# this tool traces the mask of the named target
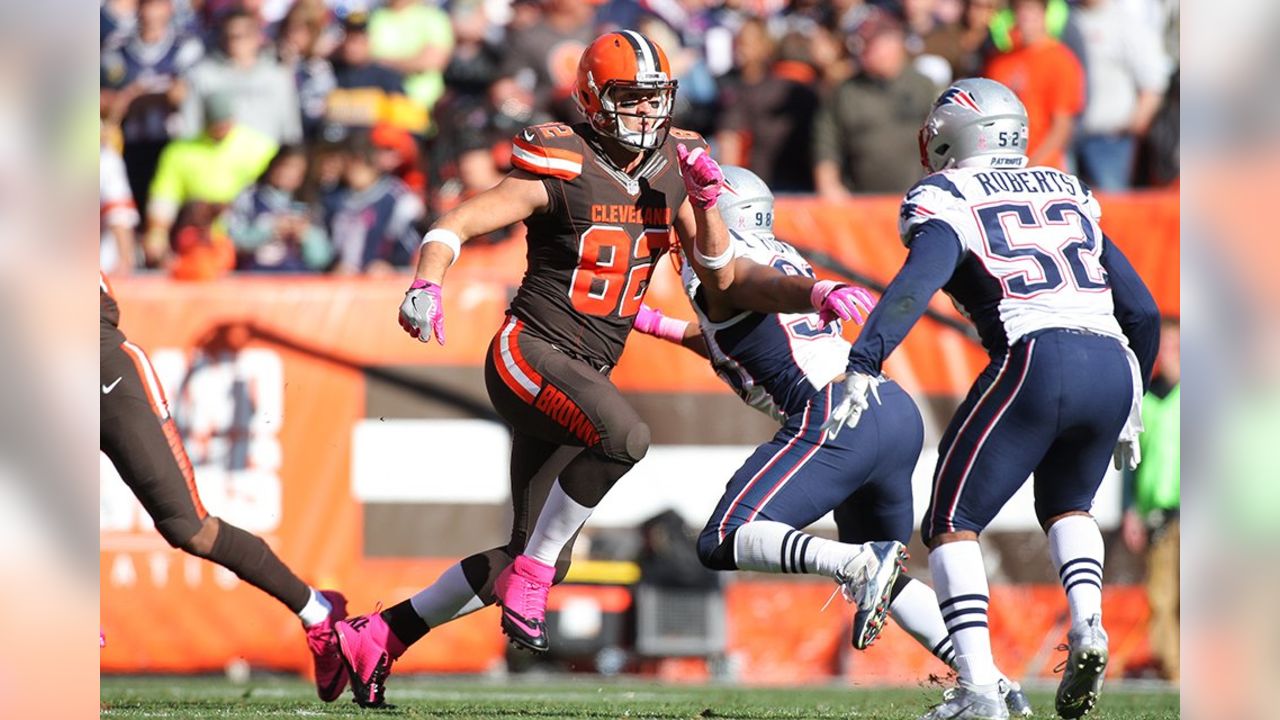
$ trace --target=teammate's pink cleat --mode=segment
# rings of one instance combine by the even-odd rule
[[[504,633],[518,646],[537,652],[543,652],[548,649],[545,616],[548,594],[555,575],[555,568],[525,555],[518,555],[514,562],[500,573],[495,582],[495,592],[498,604],[502,607],[501,627]]]
[[[407,648],[393,633],[378,611],[370,614],[334,623],[334,634],[339,646],[339,654],[346,668],[357,704],[363,707],[385,707],[385,682],[393,663]]]
[[[331,590],[324,590],[319,593],[329,602],[332,608],[329,617],[317,624],[306,629],[307,643],[313,658],[315,682],[318,696],[323,702],[332,702],[340,696],[347,684],[347,677],[333,632],[335,622],[347,618],[347,600],[341,593]]]

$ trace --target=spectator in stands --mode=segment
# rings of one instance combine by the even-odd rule
[[[303,137],[309,141],[316,139],[326,115],[328,96],[337,86],[335,74],[328,56],[335,39],[330,29],[329,14],[323,3],[300,0],[281,21],[277,42],[277,53],[280,64],[292,73],[299,99]]]
[[[408,131],[387,123],[383,123],[373,127],[370,136],[371,141],[377,150],[376,163],[380,171],[398,178],[415,194],[422,196],[426,189],[426,178],[421,169],[418,144]]]
[[[684,45],[679,34],[663,20],[656,16],[649,16],[640,20],[634,29],[663,49],[669,60],[672,78],[678,81],[679,91],[676,95],[673,110],[673,121],[676,126],[710,136],[714,134],[719,92],[716,81],[697,50]]]
[[[578,62],[587,45],[595,38],[593,8],[587,0],[545,0],[541,6],[542,17],[536,25],[510,36],[502,74],[514,78],[523,87],[534,92],[536,113],[552,115],[556,120],[576,122],[581,119],[571,98]]]
[[[1029,141],[1028,150],[1029,166],[1045,165],[1065,170],[1065,150],[1070,147],[1075,121],[1083,109],[1085,85],[1083,69],[1072,52],[1064,45],[1050,36],[1046,28],[1046,0],[1014,0],[1013,5],[1018,41],[1015,48],[992,58],[983,74],[1004,84],[1017,94],[1027,109]]]
[[[716,138],[722,162],[749,167],[776,192],[813,192],[812,140],[813,124],[819,101],[816,72],[806,60],[807,43],[799,33],[791,33],[781,45],[783,52],[777,52],[764,20],[754,19],[746,22],[735,41],[737,72],[728,81],[721,97],[724,109]]]
[[[136,251],[135,231],[141,220],[133,198],[121,155],[107,140],[108,133],[104,130],[100,144],[100,268],[110,274],[127,274],[139,263]]]
[[[302,137],[301,119],[297,86],[290,72],[269,55],[263,54],[263,34],[258,18],[242,9],[226,14],[220,29],[220,53],[206,58],[192,69],[190,75],[191,91],[185,101],[183,112],[187,133],[206,125],[200,115],[205,99],[217,92],[233,99],[237,121],[279,143],[298,143]]]
[[[960,24],[961,32],[959,40],[961,54],[951,59],[955,78],[971,77],[979,75],[986,65],[989,58],[997,52],[992,36],[991,26],[1004,0],[964,0]]]
[[[167,264],[171,276],[180,280],[210,280],[223,277],[235,268],[235,248],[220,218],[226,206],[224,203],[213,203],[194,201],[183,207],[175,225],[172,256]]]
[[[336,89],[330,93],[328,100],[327,121],[348,127],[368,129],[381,122],[386,122],[416,133],[424,133],[426,128],[426,114],[423,109],[410,101],[404,89],[404,77],[398,70],[375,60],[371,50],[369,27],[370,17],[362,13],[352,13],[343,21],[344,37],[338,51],[335,63]]]
[[[850,191],[862,193],[904,193],[921,175],[917,136],[919,128],[927,115],[936,95],[933,82],[909,66],[902,25],[887,12],[873,7],[850,39],[860,71],[823,102],[816,116],[814,128],[814,178],[817,191],[827,199],[845,198]]]
[[[228,232],[236,248],[238,270],[250,271],[291,272],[317,272],[326,270],[332,261],[333,251],[324,228],[316,219],[310,206],[299,200],[297,194],[307,174],[307,152],[299,146],[283,146],[275,155],[258,182],[241,192],[230,206],[227,221]]]
[[[940,0],[902,0],[901,6],[907,31],[907,47],[915,68],[932,80],[941,92],[957,77],[955,68],[964,62],[965,50],[963,43],[964,29],[958,19],[950,21],[944,19]]]
[[[104,52],[121,46],[133,35],[137,20],[138,0],[104,0],[100,6],[100,50]]]
[[[136,33],[116,49],[102,52],[100,81],[103,115],[108,123],[120,127],[124,137],[123,157],[131,187],[138,188],[137,201],[142,212],[146,212],[149,186],[155,173],[160,154],[171,138],[174,116],[188,92],[183,77],[202,57],[203,47],[197,39],[179,34],[174,27],[172,0],[142,0],[138,3]]]
[[[150,189],[151,199],[147,215],[148,226],[143,250],[150,265],[158,266],[170,259],[170,233],[184,204],[201,202],[216,210],[231,202],[238,193],[257,179],[277,150],[278,145],[270,138],[239,122],[231,98],[220,92],[205,97],[201,116],[206,124],[205,131],[196,138],[172,141],[163,151]]]
[[[1147,569],[1146,586],[1150,608],[1149,643],[1163,677],[1176,683],[1180,676],[1180,391],[1180,335],[1178,318],[1167,318],[1162,326],[1156,374],[1143,401],[1142,417],[1145,428],[1140,438],[1141,461],[1136,471],[1126,476],[1122,534],[1129,550],[1146,555]]]
[[[1160,105],[1170,77],[1160,39],[1153,27],[1131,10],[1129,4],[1116,0],[1084,0],[1071,15],[1085,41],[1087,100],[1075,144],[1079,174],[1097,190],[1123,190],[1131,186],[1135,153],[1138,142],[1145,136]]]
[[[501,49],[492,44],[488,37],[488,21],[483,3],[478,0],[462,0],[453,4],[450,16],[455,44],[453,51],[443,72],[445,86],[454,99],[465,98],[467,106],[483,103],[489,86],[498,78],[502,59]]]
[[[854,75],[854,64],[847,51],[845,44],[836,33],[823,26],[812,26],[806,33],[809,43],[808,50],[811,63],[818,72],[818,89],[821,96],[827,96]]]
[[[370,47],[374,58],[403,74],[406,94],[421,111],[429,114],[444,91],[443,73],[453,49],[454,40],[450,18],[443,10],[419,0],[387,0],[386,4],[371,13],[368,27]]]
[[[337,272],[344,274],[364,273],[383,274],[407,267],[417,250],[421,236],[418,226],[424,215],[424,203],[398,179],[380,170],[377,164],[377,149],[368,133],[356,131],[349,138],[343,177],[344,187],[326,200],[326,214],[330,235],[338,255]]]

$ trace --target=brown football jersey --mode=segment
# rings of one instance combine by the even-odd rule
[[[551,123],[527,127],[513,139],[513,165],[542,178],[551,202],[546,211],[527,218],[527,270],[509,311],[523,321],[529,331],[555,344],[558,348],[599,368],[610,368],[617,362],[641,304],[657,260],[670,248],[673,219],[687,196],[679,170],[676,146],[684,143],[689,150],[707,145],[700,134],[673,128],[662,146],[651,152],[631,176],[615,168],[598,148],[599,137],[589,125]]]
[[[120,344],[125,338],[119,329],[120,313],[119,308],[111,293],[111,288],[104,275],[100,271],[100,351],[104,351]]]

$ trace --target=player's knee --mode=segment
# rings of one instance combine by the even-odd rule
[[[637,419],[627,423],[610,434],[611,440],[605,441],[601,446],[606,456],[613,460],[630,464],[636,463],[645,457],[650,446],[651,436],[649,425]]]
[[[926,545],[931,551],[942,545],[955,542],[968,541],[977,542],[979,535],[977,531],[965,530],[961,530],[952,532],[938,533],[923,539]]]
[[[733,550],[734,546],[734,536],[731,532],[723,541],[719,540],[718,532],[704,532],[699,538],[697,544],[697,551],[699,559],[706,568],[719,571],[730,571],[736,569]]]
[[[220,523],[216,517],[210,516],[203,519],[200,529],[194,534],[182,548],[186,552],[201,558],[209,558],[213,556],[214,547],[220,528]]]
[[[171,547],[193,554],[197,554],[194,549],[201,541],[197,540],[209,519],[202,520],[192,514],[156,520],[155,525],[156,529]]]
[[[1038,519],[1044,532],[1048,533],[1051,527],[1059,521],[1065,518],[1073,516],[1077,516],[1092,517],[1087,509],[1074,509],[1064,510],[1060,509],[1052,510],[1043,510],[1038,506],[1036,507]]]

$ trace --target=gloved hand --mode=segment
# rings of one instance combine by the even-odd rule
[[[434,334],[439,344],[445,345],[444,316],[441,286],[421,279],[415,279],[399,309],[399,322],[404,331],[426,344]]]
[[[1139,440],[1139,432],[1130,432],[1128,426],[1122,432],[1113,452],[1113,459],[1115,468],[1120,471],[1129,470],[1136,470],[1141,460],[1141,454]]]
[[[844,427],[855,427],[860,420],[861,415],[870,405],[869,395],[874,396],[879,403],[878,386],[881,381],[880,377],[861,373],[849,372],[842,381],[845,391],[844,396],[833,410],[829,419],[822,425],[821,430],[827,440],[834,440]]]
[[[715,206],[722,188],[724,178],[720,167],[701,146],[690,152],[684,144],[679,144],[677,147],[681,176],[691,203],[697,208],[705,210]]]
[[[852,320],[862,326],[877,302],[866,289],[829,280],[815,282],[811,291],[810,300],[814,309],[819,312],[820,321],[824,327],[837,318],[845,321]]]

